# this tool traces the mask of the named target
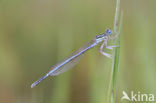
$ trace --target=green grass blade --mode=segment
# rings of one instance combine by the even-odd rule
[[[116,89],[117,79],[118,75],[117,77],[118,72],[119,58],[120,54],[120,40],[122,27],[123,13],[121,13],[120,22],[119,29],[118,34],[119,32],[119,36],[117,40],[116,41],[115,45],[118,45],[119,47],[115,48],[114,50],[113,65],[112,66],[113,72],[112,79],[113,77],[112,82],[113,82],[112,85],[112,92],[110,93],[113,93],[113,98],[115,102],[116,93]]]
[[[115,103],[116,93],[117,76],[118,72],[119,56],[120,56],[120,41],[121,31],[122,25],[123,13],[121,13],[120,20],[120,24],[119,22],[119,18],[120,4],[120,0],[117,0],[116,4],[116,8],[114,22],[114,36],[118,36],[116,37],[118,38],[113,41],[113,45],[119,46],[119,47],[113,49],[113,53],[112,66],[111,74],[110,78],[110,82],[109,86],[108,95],[107,103]]]

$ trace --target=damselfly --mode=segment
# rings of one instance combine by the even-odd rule
[[[110,37],[112,33],[113,32],[109,29],[107,29],[105,33],[98,35],[92,40],[87,44],[78,50],[70,56],[62,61],[51,67],[51,69],[46,75],[42,77],[38,80],[34,82],[31,86],[31,88],[32,88],[37,85],[43,80],[49,76],[55,76],[60,74],[66,71],[76,64],[77,64],[80,59],[81,58],[83,53],[92,48],[98,44],[103,41],[103,44],[101,46],[99,51],[104,55],[109,58],[111,58],[111,55],[107,53],[106,54],[103,50],[103,46],[104,47],[108,49],[114,49],[112,48],[117,46],[107,46],[107,42],[112,39],[110,38],[112,37]]]

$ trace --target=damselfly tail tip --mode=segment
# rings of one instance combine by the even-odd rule
[[[43,80],[49,76],[49,74],[46,75],[42,77],[31,85],[31,88],[35,87],[37,85]]]
[[[35,87],[37,85],[35,81],[31,86],[31,88]]]
[[[43,78],[40,79],[34,82],[31,86],[31,88],[32,88],[38,85],[43,79]]]
[[[40,79],[34,82],[31,86],[31,88],[32,88],[38,85],[43,79],[43,78]]]

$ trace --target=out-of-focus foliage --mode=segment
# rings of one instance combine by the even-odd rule
[[[1,0],[0,3],[0,103],[106,103],[111,65],[111,60],[103,56],[98,51],[100,45],[87,52],[78,65],[77,65],[67,72],[56,77],[50,77],[33,89],[30,88],[30,84],[49,71],[49,67],[66,57],[92,39],[98,34],[104,32],[106,28],[110,28],[113,27],[114,14],[115,10],[115,1],[111,0],[24,0]],[[122,28],[120,57],[117,86],[117,103],[121,103],[122,92],[123,90],[128,92],[132,91],[144,93],[155,93],[156,89],[155,85],[156,63],[156,39],[156,30],[155,28],[156,24],[155,20],[156,16],[155,9],[156,11],[155,0],[121,0],[121,7],[124,11],[124,18]]]

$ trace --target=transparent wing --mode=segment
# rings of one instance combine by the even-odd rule
[[[57,64],[50,68],[52,69],[63,63],[73,56],[79,54],[79,55],[68,62],[59,68],[54,71],[49,75],[54,76],[61,74],[62,73],[63,73],[71,68],[78,63],[81,58],[82,57],[84,52],[91,48],[95,46],[94,43],[95,45],[95,40],[90,41],[88,44],[85,45],[81,48],[72,54],[72,55],[65,59],[61,62]]]
[[[53,72],[53,73],[49,75],[54,76],[55,76],[65,72],[71,68],[78,63],[81,58],[83,55],[84,54],[80,55],[77,57],[76,57],[72,60],[67,63]]]
[[[55,76],[60,74],[68,70],[72,67],[77,64],[80,59],[83,55],[84,52],[93,47],[96,45],[96,40],[94,39],[87,44],[75,52],[70,56],[65,59],[61,62],[60,62],[50,68],[53,69],[47,73],[47,74],[36,81],[31,85],[31,89],[32,88],[39,84],[42,80],[46,79],[49,75],[51,76]],[[56,69],[57,68],[59,69]]]

